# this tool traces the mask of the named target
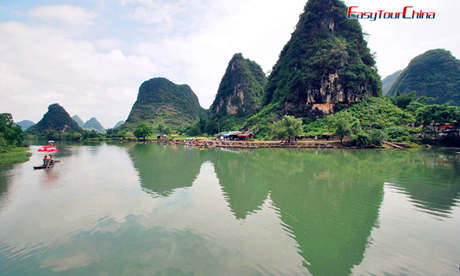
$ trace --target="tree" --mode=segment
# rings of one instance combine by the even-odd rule
[[[421,125],[425,128],[431,128],[434,132],[436,137],[439,130],[440,126],[460,120],[460,111],[458,107],[454,106],[442,105],[435,104],[433,105],[427,105],[416,110],[416,115],[417,123]]]
[[[350,122],[344,117],[339,117],[335,122],[335,135],[340,138],[340,143],[343,144],[343,138],[351,134],[352,132]]]
[[[0,145],[3,145],[18,146],[22,145],[24,140],[24,133],[20,127],[14,124],[13,118],[12,118],[11,114],[7,113],[4,113],[0,114],[0,137],[2,137]]]
[[[146,123],[141,123],[141,124],[137,126],[134,132],[134,136],[138,137],[136,138],[141,138],[145,139],[145,138],[153,133],[153,129],[152,126]]]
[[[273,132],[275,138],[282,139],[287,138],[290,140],[292,136],[293,137],[300,135],[303,131],[303,126],[302,119],[293,117],[294,116],[285,115],[282,119],[274,124],[272,128]]]
[[[406,109],[407,106],[412,102],[416,100],[416,91],[412,91],[409,93],[400,95],[399,90],[395,98],[392,99],[393,103],[397,106],[402,109]]]
[[[168,135],[170,133],[170,129],[163,124],[164,123],[159,123],[157,127],[157,129],[160,134],[164,134]]]

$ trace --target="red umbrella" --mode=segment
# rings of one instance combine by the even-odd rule
[[[57,147],[51,146],[44,146],[40,148],[39,147],[38,152],[59,152],[59,149]]]

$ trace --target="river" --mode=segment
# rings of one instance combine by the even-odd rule
[[[58,145],[61,150],[56,156],[61,162],[49,170],[33,170],[32,166],[41,164],[42,155],[36,151],[38,146],[30,147],[33,154],[29,162],[0,168],[0,275],[460,275],[460,162],[454,150],[390,151],[374,150],[308,150],[266,149],[250,150],[200,149],[152,144],[96,144],[92,145]]]

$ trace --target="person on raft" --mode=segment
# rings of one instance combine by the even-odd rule
[[[43,166],[46,166],[48,162],[47,163],[48,159],[48,155],[45,155],[43,159]]]
[[[48,167],[52,165],[53,165],[54,161],[51,154],[47,155],[46,154],[43,160],[43,166]]]

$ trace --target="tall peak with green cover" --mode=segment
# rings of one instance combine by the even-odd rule
[[[419,97],[425,96],[433,98],[432,103],[442,104],[444,103],[456,105],[460,105],[460,61],[453,56],[450,52],[444,49],[434,49],[426,52],[412,59],[409,64],[400,74],[392,86],[388,94],[390,96],[394,96],[399,92],[402,94],[416,91],[416,96]]]
[[[147,122],[156,126],[160,124],[175,129],[190,125],[198,121],[201,108],[197,97],[188,85],[178,85],[165,78],[153,78],[143,83],[140,87],[137,99],[123,127],[132,128],[143,122]]]
[[[266,77],[261,67],[255,62],[248,59],[245,59],[241,53],[237,53],[232,58],[229,63],[225,73],[220,83],[216,97],[210,109],[211,115],[213,117],[221,118],[230,115],[236,115],[240,117],[248,116],[253,114],[260,110],[262,104],[263,94],[263,90],[266,83]]]
[[[361,101],[366,95],[377,96],[381,94],[381,81],[376,69],[374,59],[363,37],[361,26],[357,20],[347,18],[347,6],[339,0],[309,0],[290,39],[283,49],[278,60],[268,80],[265,97],[265,104],[272,104],[274,110],[282,114],[292,114],[299,117],[310,117],[315,118],[334,112],[339,109]]]
[[[44,134],[51,131],[64,132],[81,132],[84,130],[78,126],[77,122],[74,121],[63,107],[56,103],[49,106],[47,112],[39,122],[35,125],[28,129],[28,132],[35,134]]]

